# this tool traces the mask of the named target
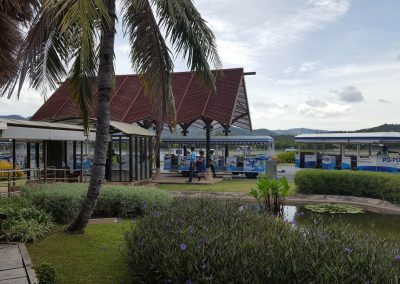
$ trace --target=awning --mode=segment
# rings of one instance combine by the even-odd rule
[[[68,141],[95,141],[95,133],[93,129],[90,129],[90,133],[88,137],[84,135],[83,127],[81,126],[58,123],[39,122],[23,120],[5,119],[0,119],[0,124],[3,128],[0,133],[0,140],[9,140],[13,139],[25,141],[41,141],[45,140]]]
[[[329,133],[309,134],[305,134],[299,135],[295,137],[295,142],[300,143],[328,143],[335,144],[333,143],[344,144],[379,144],[396,143],[400,143],[400,132],[371,132],[369,133]]]
[[[124,122],[111,121],[110,124],[111,127],[120,132],[127,135],[146,136],[155,136],[155,133],[152,131],[147,130],[139,126],[133,124],[123,123]]]

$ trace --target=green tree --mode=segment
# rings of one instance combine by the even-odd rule
[[[55,88],[57,83],[68,75],[73,95],[79,105],[86,130],[89,124],[90,113],[97,109],[96,128],[96,137],[93,164],[87,196],[78,216],[66,230],[70,232],[83,232],[95,206],[104,179],[107,148],[109,137],[110,112],[109,101],[113,88],[114,78],[114,47],[115,29],[117,17],[115,8],[116,0],[43,0],[43,5],[34,19],[25,41],[20,50],[22,61],[18,74],[8,86],[10,95],[16,86],[20,89],[25,79],[29,78],[32,86],[37,89],[45,89],[49,86]],[[205,21],[195,7],[191,0],[121,0],[123,32],[130,40],[130,57],[134,71],[140,74],[145,90],[152,104],[152,119],[156,122],[158,134],[165,122],[175,126],[175,104],[172,92],[173,50],[187,61],[188,68],[196,72],[203,83],[215,88],[215,80],[209,64],[219,67],[220,63],[216,48],[215,37]],[[94,108],[93,95],[97,89],[98,96],[97,107]],[[166,45],[166,40],[170,41],[170,46]]]

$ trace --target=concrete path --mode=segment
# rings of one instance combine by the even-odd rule
[[[300,194],[288,197],[286,200],[286,205],[300,205],[324,203],[335,203],[350,204],[358,206],[366,210],[366,211],[387,214],[400,215],[400,205],[377,199],[349,196],[321,195],[309,195]],[[247,193],[243,192],[216,192],[194,191],[168,191],[173,197],[182,198],[213,198],[223,200],[237,200],[239,199],[245,202],[256,202],[256,200]]]
[[[10,243],[0,243],[0,284],[30,284],[37,283],[36,275],[32,267],[32,264],[27,250],[24,244]]]
[[[162,184],[184,184],[188,181],[188,177],[183,177],[181,174],[177,173],[170,173],[166,174],[162,173],[158,176],[153,178],[153,182],[155,183]],[[193,178],[193,183],[191,184],[214,184],[223,181],[223,179],[221,178],[213,178],[206,180],[203,177],[199,183],[197,180],[197,178]]]

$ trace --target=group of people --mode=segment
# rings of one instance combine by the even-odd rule
[[[194,147],[191,147],[190,160],[189,176],[189,180],[186,182],[192,182],[194,176],[196,179],[196,174],[199,182],[203,177],[206,181],[207,180],[206,171],[206,159],[204,155],[204,151],[200,150],[199,153],[199,157],[197,157],[197,152],[196,152]],[[215,172],[214,159],[214,151],[210,151],[210,167],[212,171],[214,179],[216,176]],[[196,168],[197,170],[197,175],[196,172]]]

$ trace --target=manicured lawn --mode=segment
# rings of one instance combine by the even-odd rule
[[[235,179],[231,180],[228,180],[218,183],[212,185],[202,184],[198,184],[195,182],[192,184],[176,184],[178,185],[170,184],[164,184],[157,186],[161,189],[169,190],[186,191],[196,191],[219,192],[246,192],[246,193],[250,192],[251,188],[257,186],[257,179]],[[290,183],[291,187],[290,194],[294,194],[295,190],[295,186],[294,183]]]
[[[60,283],[118,283],[127,282],[128,276],[128,269],[121,251],[121,246],[123,243],[123,236],[124,228],[129,228],[130,222],[126,221],[118,224],[103,224],[89,225],[84,235],[69,235],[62,232],[63,227],[57,228],[57,231],[47,237],[43,240],[37,243],[27,245],[30,256],[34,264],[39,264],[45,261],[53,264],[60,275]]]

